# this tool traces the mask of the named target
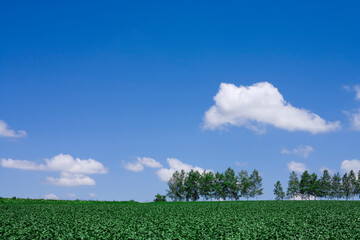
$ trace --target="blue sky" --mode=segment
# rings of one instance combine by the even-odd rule
[[[159,2],[100,3],[95,1],[50,3],[46,1],[0,3],[0,122],[0,196],[38,198],[53,194],[62,199],[86,199],[151,201],[158,192],[164,194],[167,188],[166,175],[178,167],[206,169],[220,172],[231,166],[237,171],[258,169],[263,178],[264,194],[262,199],[273,199],[273,185],[279,179],[285,187],[291,169],[299,171],[306,169],[319,174],[322,168],[343,172],[351,168],[360,170],[360,150],[359,146],[360,110],[360,56],[359,5],[355,2],[291,2],[287,1],[246,3],[205,1]],[[211,107],[213,114],[207,114]]]

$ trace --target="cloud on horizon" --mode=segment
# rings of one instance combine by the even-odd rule
[[[308,170],[305,164],[303,163],[292,161],[288,163],[287,164],[288,169],[291,173],[291,171],[294,171],[298,173],[302,173],[307,170]]]
[[[10,129],[6,122],[1,120],[0,121],[0,137],[18,138],[21,138],[26,136],[27,135],[26,131],[22,130],[15,131],[15,130]]]
[[[58,200],[59,199],[55,194],[51,193],[52,194],[48,194],[44,196],[44,199],[49,200]]]
[[[86,160],[82,160],[78,158],[74,158],[70,155],[66,154],[59,154],[50,159],[45,159],[45,164],[38,164],[32,161],[25,160],[1,159],[1,166],[5,168],[11,168],[25,170],[52,171],[60,172],[60,178],[48,177],[46,183],[58,186],[74,186],[89,185],[87,186],[95,185],[95,180],[86,175],[97,174],[105,174],[109,171],[104,167],[102,163],[90,158]]]
[[[182,162],[178,159],[174,158],[167,158],[167,162],[169,166],[169,168],[163,168],[157,171],[156,175],[157,174],[161,181],[163,181],[167,182],[171,177],[175,171],[179,171],[183,170],[186,172],[190,172],[192,169],[200,172],[201,174],[204,170],[204,169],[200,167],[196,166],[195,167],[191,165]],[[211,170],[205,170],[208,171],[213,171]]]
[[[360,170],[360,160],[356,159],[351,159],[353,160],[344,160],[341,164],[340,168],[345,172],[350,172],[352,170],[354,171],[356,175],[357,175],[357,174]]]
[[[323,167],[319,169],[321,170],[320,171],[322,174],[324,170],[328,170],[329,174],[332,175],[335,173],[335,170],[327,168],[328,167]]]
[[[339,121],[329,122],[320,117],[320,116],[305,109],[293,107],[291,104],[285,101],[281,93],[271,84],[267,82],[260,82],[249,86],[240,86],[238,87],[233,84],[225,83],[221,83],[219,90],[214,98],[215,104],[210,109],[205,112],[203,128],[211,130],[231,125],[235,126],[244,127],[260,133],[265,132],[266,125],[271,125],[275,127],[289,131],[306,131],[313,134],[329,132],[341,129]]]

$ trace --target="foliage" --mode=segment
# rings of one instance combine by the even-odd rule
[[[154,202],[166,202],[166,195],[156,194],[155,197]]]
[[[183,170],[179,172],[177,170],[172,176],[168,182],[169,191],[168,189],[167,192],[167,196],[174,201],[183,201],[185,198],[185,188],[184,184],[185,180],[185,171]]]
[[[259,174],[259,173],[255,168],[250,176],[249,180],[250,184],[249,189],[250,194],[249,192],[250,197],[257,197],[263,194],[262,182],[262,178]]]
[[[280,181],[277,181],[275,185],[274,186],[274,191],[275,199],[278,200],[283,200],[285,196],[285,194],[281,185]]]
[[[175,171],[168,182],[167,196],[174,201],[181,201],[186,200],[197,201],[201,197],[205,200],[211,200],[214,198],[218,200],[238,200],[242,197],[247,199],[257,197],[263,194],[262,182],[262,178],[256,168],[249,177],[248,171],[241,170],[237,175],[232,168],[228,168],[224,173],[216,172],[215,174],[210,171],[204,171],[200,174],[197,170],[192,170],[186,174],[183,169],[181,172]]]
[[[332,180],[331,194],[331,198],[336,198],[338,200],[343,196],[342,187],[341,178],[339,173],[338,172],[333,175]]]
[[[200,195],[206,200],[212,199],[214,196],[214,191],[215,177],[214,173],[210,171],[208,172],[204,171],[202,174],[200,181]]]
[[[286,194],[287,198],[290,198],[300,193],[299,182],[299,180],[296,173],[293,170],[290,174],[289,179],[287,192]]]
[[[329,199],[328,198],[330,197],[331,193],[331,177],[328,170],[326,169],[325,169],[321,178],[320,177],[319,188],[320,188],[319,195],[321,197]]]
[[[226,202],[180,202],[136,204],[112,202],[59,201],[53,200],[16,200],[8,199],[6,203],[0,200],[0,235],[2,239],[291,239],[360,239],[360,211],[360,202],[356,201],[248,201]]]

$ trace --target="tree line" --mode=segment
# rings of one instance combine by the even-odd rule
[[[186,172],[183,170],[174,172],[168,183],[167,197],[168,197],[174,201],[197,201],[201,197],[205,200],[228,200],[226,199],[234,200],[238,200],[243,197],[247,199],[257,197],[263,194],[262,182],[262,178],[256,169],[249,175],[248,171],[242,170],[236,174],[234,170],[229,168],[222,173],[218,172],[215,173],[211,171],[204,171],[201,173],[195,170],[191,170],[190,172]]]
[[[319,179],[315,172],[311,174],[307,171],[304,171],[301,175],[299,179],[294,171],[290,173],[286,195],[279,180],[274,184],[274,194],[276,200],[281,200],[286,198],[290,199],[296,196],[299,196],[303,199],[309,199],[312,195],[316,200],[316,198],[325,199],[337,199],[337,200],[345,198],[347,200],[352,199],[356,196],[360,196],[360,170],[358,173],[358,177],[356,177],[355,173],[352,169],[349,173],[345,173],[342,177],[338,172],[331,176],[328,170],[324,170],[322,174]]]

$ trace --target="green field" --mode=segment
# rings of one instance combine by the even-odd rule
[[[7,239],[130,239],[277,239],[360,239],[360,201],[255,201],[221,202],[158,203],[67,201],[6,199],[0,199],[0,239]]]

